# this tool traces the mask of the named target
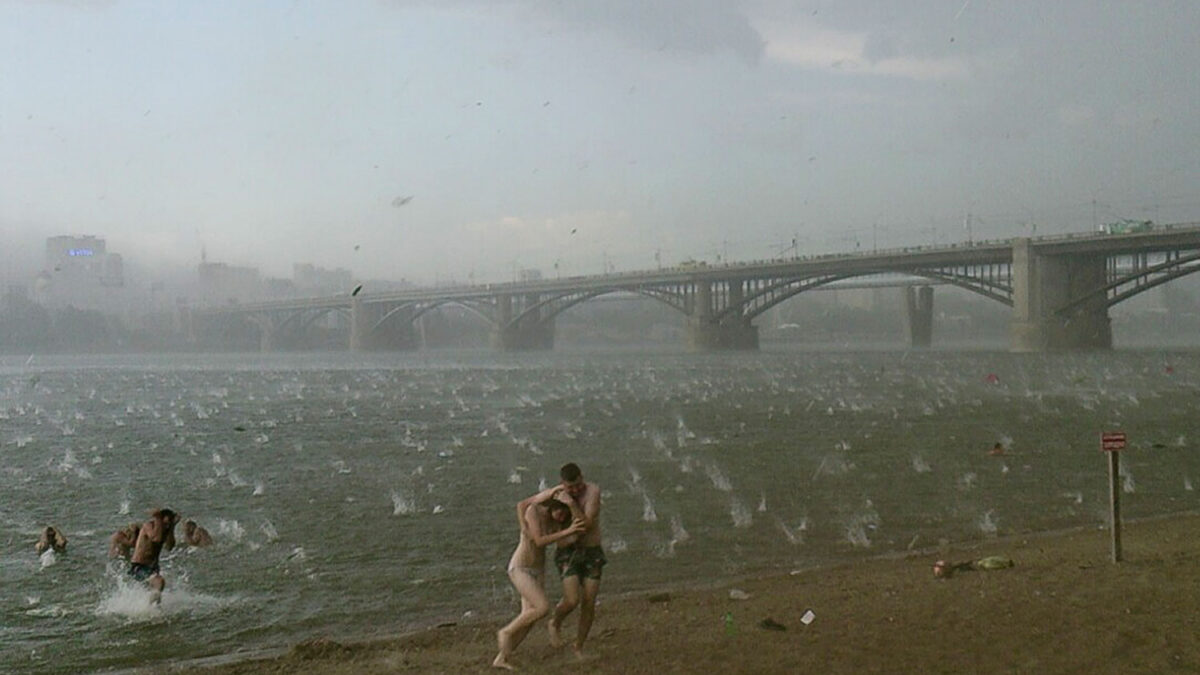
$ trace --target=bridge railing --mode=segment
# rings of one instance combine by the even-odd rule
[[[982,249],[1012,246],[1014,238],[1005,238],[943,244],[931,244],[829,253],[739,261],[729,261],[616,272],[605,272],[599,275],[576,275],[536,281],[511,281],[474,284],[449,288],[444,286],[416,287],[403,292],[418,292],[455,291],[466,294],[492,294],[505,291],[520,292],[535,292],[540,286],[553,286],[566,282],[612,280],[618,283],[645,276],[667,274],[709,273],[715,271],[734,271],[759,266],[842,259],[860,259],[866,257],[886,257],[916,253],[933,253],[955,251],[965,249]],[[1150,232],[1112,234],[1094,231],[1076,232],[1030,237],[1031,242],[1045,243],[1085,239],[1107,239],[1152,234],[1157,232],[1200,228],[1200,221],[1168,224],[1156,224]],[[336,302],[349,300],[349,293],[307,298],[290,298],[254,303],[195,307],[201,310],[238,309],[245,310],[251,306],[284,304],[288,302]]]

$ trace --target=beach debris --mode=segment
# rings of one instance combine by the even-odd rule
[[[307,660],[325,658],[348,652],[349,648],[337,642],[325,637],[321,637],[297,643],[291,650],[292,654],[298,658]]]
[[[1002,556],[987,556],[980,559],[955,563],[950,563],[944,560],[937,560],[933,566],[934,577],[947,578],[957,572],[966,571],[984,571],[1005,569],[1014,567],[1015,563],[1012,559]]]
[[[401,207],[408,204],[413,199],[414,195],[407,196],[397,196],[391,203],[393,207]]]
[[[362,290],[364,285],[363,284],[359,284],[352,290],[351,295],[352,297],[356,297]]]
[[[246,431],[246,427],[241,425],[234,426],[234,430],[238,432],[244,432]]]
[[[762,628],[769,630],[780,631],[786,631],[788,627],[775,621],[771,618],[767,617],[757,624]]]
[[[727,612],[722,615],[726,635],[733,635],[735,631],[734,622],[734,618],[732,612]]]
[[[800,619],[804,625],[810,625],[815,619],[815,613],[811,609],[807,609]]]
[[[671,595],[667,592],[663,592],[661,593],[656,593],[651,595],[647,598],[649,602],[654,603],[658,603],[667,602],[671,600]]]
[[[740,589],[730,589],[729,596],[730,598],[736,600],[748,600],[751,595]]]

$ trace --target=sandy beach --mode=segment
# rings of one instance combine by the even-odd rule
[[[648,594],[622,597],[620,588],[604,587],[584,664],[578,664],[568,648],[552,648],[542,622],[515,654],[521,672],[663,673],[668,672],[774,673],[793,672],[856,673],[1139,673],[1200,672],[1200,514],[1185,514],[1123,524],[1123,562],[1111,563],[1109,531],[1095,528],[992,540],[969,547],[944,546],[899,558],[870,560],[826,569],[783,570],[777,575],[703,587],[681,585]],[[252,675],[270,673],[440,673],[501,672],[489,666],[495,651],[495,632],[508,616],[430,629],[396,638],[357,643],[319,639],[297,645],[277,657],[180,670],[211,675]],[[959,562],[993,555],[1011,558],[1016,566],[1003,570],[959,572],[946,579],[935,578],[931,566],[938,558]],[[568,618],[567,635],[573,635],[574,624]]]

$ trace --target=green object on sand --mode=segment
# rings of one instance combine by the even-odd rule
[[[1000,556],[988,556],[975,561],[973,568],[983,570],[994,570],[1010,568],[1015,565],[1014,561],[1006,557]]]
[[[733,635],[734,631],[734,620],[732,612],[726,612],[723,616],[726,635]]]

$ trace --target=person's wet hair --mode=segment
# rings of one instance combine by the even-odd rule
[[[568,482],[575,482],[581,477],[582,473],[580,467],[574,463],[567,463],[560,470],[560,476],[563,481]]]

